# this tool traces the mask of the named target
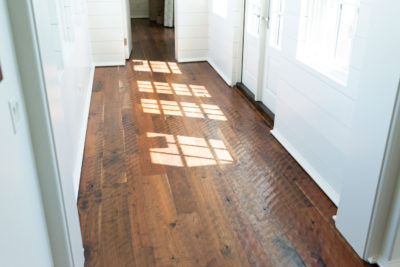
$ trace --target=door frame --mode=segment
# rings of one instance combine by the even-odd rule
[[[268,21],[261,23],[260,32],[259,58],[258,63],[258,72],[256,93],[254,96],[254,101],[261,101],[262,97],[263,84],[264,80],[265,62],[266,46],[267,44],[268,26],[270,14],[270,6],[271,0],[266,1],[262,0],[263,4],[261,12],[263,14],[260,20],[265,20],[266,17]],[[248,0],[243,0],[242,10],[241,11],[243,15],[242,18],[242,22],[240,23],[241,41],[242,41],[240,50],[241,56],[242,54],[241,61],[239,62],[240,72],[238,81],[245,86],[242,82],[243,81],[244,53],[245,34],[246,26],[246,5]]]
[[[385,153],[384,160],[381,172],[381,176],[378,185],[373,210],[371,215],[370,226],[368,233],[366,245],[364,253],[365,257],[370,259],[370,261],[380,263],[383,267],[390,259],[395,242],[396,234],[400,225],[400,199],[396,197],[396,190],[400,172],[400,80],[399,83],[396,100]]]
[[[31,0],[16,1],[8,0],[7,3],[16,52],[17,60],[21,79],[21,83],[26,107],[33,150],[34,154],[41,193],[42,202],[46,221],[48,236],[50,242],[53,261],[55,266],[62,266],[79,267],[84,265],[83,247],[73,249],[67,220],[66,207],[72,203],[65,203],[57,160],[56,151],[48,104],[43,67],[39,47],[39,43],[33,6]],[[79,255],[73,251],[82,251]]]

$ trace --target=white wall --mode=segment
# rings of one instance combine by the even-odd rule
[[[60,34],[50,37],[57,40],[59,45],[55,46],[53,40],[53,49],[55,57],[58,63],[57,75],[57,79],[51,80],[55,87],[47,86],[48,91],[50,108],[60,169],[62,177],[73,181],[74,190],[76,197],[78,192],[85,137],[94,71],[94,67],[92,60],[89,36],[86,5],[85,0],[81,0],[73,2],[69,1],[58,0],[54,6],[49,6],[49,14],[59,14],[51,17],[52,23],[52,34],[56,31]],[[49,40],[42,39],[42,45]]]
[[[134,18],[149,18],[149,0],[130,0],[131,12],[131,17]]]
[[[206,61],[208,57],[208,0],[175,0],[175,48],[176,50],[175,55],[178,62],[202,61]]]
[[[124,37],[125,39],[123,28],[125,16],[124,10],[122,5],[124,0],[87,0],[87,4],[89,23],[89,30],[93,55],[93,61],[96,66],[102,66],[125,65],[125,56]]]
[[[0,229],[0,266],[7,267],[23,267],[27,266],[38,267],[48,267],[53,266],[53,262],[48,237],[45,218],[43,210],[41,197],[32,149],[30,141],[30,136],[24,103],[15,56],[5,0],[0,0],[0,62],[4,78],[0,83],[0,119],[1,125],[0,137],[2,145],[0,151],[0,208],[1,212]],[[8,104],[8,100],[14,100],[19,103],[19,110],[20,118],[16,134],[14,134]]]
[[[352,118],[352,128],[348,143],[347,160],[344,170],[344,178],[341,193],[341,201],[339,206],[336,225],[345,237],[359,254],[363,255],[367,238],[371,227],[370,222],[374,207],[375,197],[380,181],[384,157],[387,145],[398,88],[400,77],[400,54],[398,49],[400,45],[400,36],[392,33],[392,29],[400,27],[400,22],[397,12],[400,8],[400,2],[396,0],[375,0],[370,2],[369,10],[371,23],[367,27],[358,29],[365,39],[364,46],[356,46],[354,50],[363,49],[365,55],[361,62],[360,73],[360,82],[353,86],[358,89],[358,93],[354,112]],[[360,22],[362,18],[360,13]]]
[[[356,100],[361,92],[358,84],[364,49],[366,34],[365,30],[369,25],[368,15],[370,7],[368,2],[362,1],[360,9],[360,19],[354,43],[353,56],[350,65],[349,79],[346,85],[341,84],[323,75],[317,71],[303,64],[297,59],[298,27],[300,19],[301,1],[287,0],[285,4],[282,49],[280,53],[283,59],[272,77],[276,92],[277,98],[275,116],[275,125],[273,133],[277,138],[289,151],[332,200],[335,204],[339,204],[344,175],[344,170],[347,163],[346,157],[350,143],[350,136],[353,126],[353,119],[355,114]]]
[[[53,132],[62,187],[62,193],[68,227],[69,240],[75,265],[80,266],[84,263],[83,249],[76,201],[79,185],[81,167],[92,85],[94,69],[92,61],[88,32],[86,0],[73,1],[65,0],[56,0],[56,6],[52,5],[52,1],[42,0],[33,1],[33,7],[42,67]],[[55,26],[59,27],[60,37],[54,33]],[[56,45],[55,38],[59,41],[60,45]],[[61,55],[62,59],[57,59],[57,55]],[[59,15],[54,17],[54,13]],[[57,52],[61,49],[61,53]]]
[[[176,57],[179,62],[204,61],[208,61],[224,80],[229,85],[233,85],[240,81],[241,73],[241,62],[242,58],[241,51],[242,44],[243,0],[203,0],[199,1],[191,0],[176,0],[175,5],[175,19]]]
[[[242,43],[243,5],[243,0],[209,0],[208,7],[209,11],[208,24],[208,61],[225,81],[228,85],[232,86],[240,81],[241,71],[241,66],[240,66],[242,57],[241,52]]]

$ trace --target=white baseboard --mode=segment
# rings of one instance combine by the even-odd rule
[[[125,66],[126,63],[124,59],[123,61],[113,61],[107,62],[109,61],[105,62],[95,62],[95,67],[99,67],[116,66]],[[125,55],[124,56],[125,58]]]
[[[87,90],[87,94],[85,102],[84,110],[79,143],[76,157],[75,168],[73,174],[73,179],[74,191],[76,199],[78,199],[79,188],[81,175],[83,157],[85,144],[87,127],[91,100],[93,83],[94,81],[94,75],[95,67],[93,66],[90,72],[89,84]]]
[[[311,164],[293,147],[288,140],[281,135],[276,129],[272,129],[271,133],[285,148],[291,155],[302,167],[325,193],[333,202],[337,206],[339,205],[340,197],[338,193],[333,189],[319,173],[318,171],[313,168]]]
[[[201,57],[197,57],[199,58],[181,58],[177,59],[177,62],[180,63],[185,63],[196,62],[200,62],[207,61],[207,58]]]
[[[134,19],[148,19],[149,17],[149,15],[131,15],[131,18]]]
[[[225,74],[217,65],[213,60],[209,59],[207,60],[208,62],[221,77],[229,86],[233,86],[234,85],[231,78],[230,80]]]
[[[378,260],[378,262],[377,262],[380,267],[400,267],[400,259],[398,260],[389,261],[385,260]]]

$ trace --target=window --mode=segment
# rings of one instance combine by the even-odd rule
[[[297,59],[324,74],[344,84],[347,79],[352,43],[358,18],[359,0],[303,0],[302,6],[298,47],[297,54]]]
[[[284,0],[271,0],[269,23],[269,42],[272,47],[279,49],[281,45],[281,38],[283,22],[283,10]]]
[[[246,30],[250,35],[258,37],[260,33],[260,16],[262,8],[261,5],[261,1],[259,0],[248,0],[246,3],[246,21],[247,27],[246,25]]]

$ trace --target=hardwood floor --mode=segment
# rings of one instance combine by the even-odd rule
[[[154,25],[145,20],[133,20],[134,47],[132,56],[125,67],[96,68],[88,126],[78,204],[87,266],[121,267],[125,266],[366,266],[336,230],[332,218],[337,209],[287,152],[270,134],[272,123],[261,116],[235,88],[229,88],[207,63],[177,64],[174,59],[174,31]]]

